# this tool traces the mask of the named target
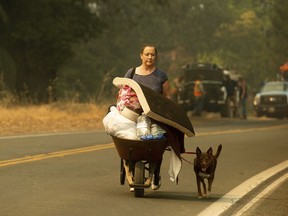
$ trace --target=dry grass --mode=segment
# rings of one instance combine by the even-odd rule
[[[102,120],[105,115],[107,110],[107,106],[98,106],[94,104],[86,104],[64,103],[55,103],[55,104],[36,106],[31,106],[8,108],[4,108],[0,107],[0,135],[26,134],[35,133],[56,132],[73,131],[96,130],[104,129],[103,127]]]

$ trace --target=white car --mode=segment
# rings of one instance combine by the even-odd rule
[[[284,81],[277,81],[273,82],[267,82],[263,87],[259,93],[257,93],[254,99],[253,104],[255,112],[258,117],[263,116],[281,118],[288,117],[288,82]]]

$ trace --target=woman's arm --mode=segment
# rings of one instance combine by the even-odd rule
[[[170,90],[169,83],[170,82],[166,81],[164,82],[162,88],[163,86],[163,93],[164,97],[171,99],[170,98]]]

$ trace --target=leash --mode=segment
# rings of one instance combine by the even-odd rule
[[[196,152],[184,152],[184,154],[196,154]]]
[[[182,159],[188,163],[192,165],[193,163],[190,162],[181,156]],[[196,152],[184,152],[184,154],[196,154]]]
[[[192,163],[181,156],[181,160],[182,159],[188,163],[192,165],[194,163]],[[185,152],[182,154],[196,154],[196,152]],[[170,147],[166,147],[167,152],[168,151],[171,151],[171,148]]]
[[[181,156],[181,160],[182,159],[188,163],[192,165],[192,163]]]

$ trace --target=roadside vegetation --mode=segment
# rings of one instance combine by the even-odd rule
[[[55,101],[51,101],[45,104],[36,104],[32,103],[32,99],[28,97],[23,97],[20,99],[7,88],[0,75],[0,135],[6,135],[40,133],[61,132],[73,131],[102,130],[103,128],[102,120],[106,113],[109,106],[114,101],[109,102],[109,100],[98,103],[91,101],[92,102],[79,103],[79,94],[72,93],[69,95],[74,95],[74,99],[72,96],[69,100]],[[22,95],[26,95],[23,92]]]
[[[102,130],[103,128],[102,120],[105,115],[108,106],[99,106],[95,104],[83,104],[71,102],[61,102],[59,103],[55,103],[43,105],[30,105],[22,106],[4,107],[0,106],[0,135],[26,134],[37,133],[56,132],[79,131],[89,130],[93,131],[98,130]]]
[[[51,101],[50,103],[42,104],[33,104],[30,97],[20,99],[8,90],[0,76],[0,135],[6,135],[40,133],[76,131],[99,130],[105,129],[103,127],[102,120],[106,113],[108,108],[111,103],[107,101],[100,104],[93,102],[80,103],[77,95],[69,100],[55,101]]]

